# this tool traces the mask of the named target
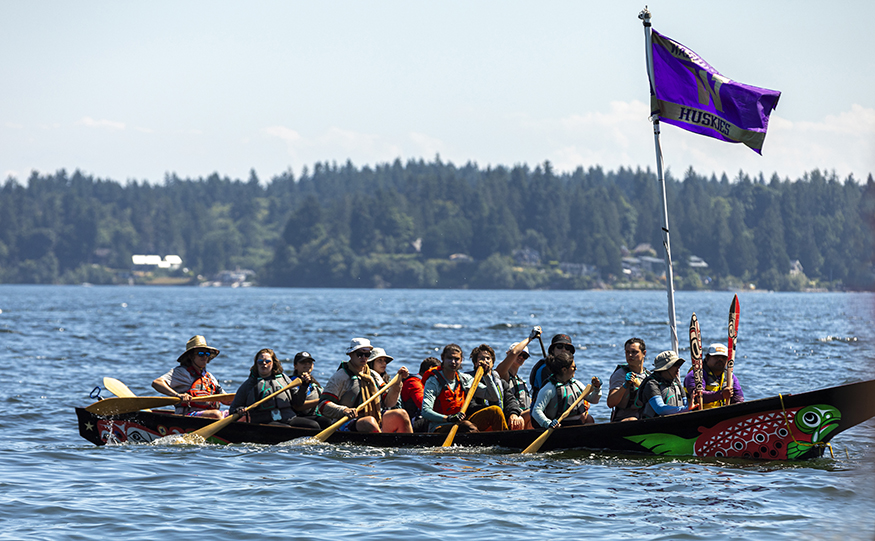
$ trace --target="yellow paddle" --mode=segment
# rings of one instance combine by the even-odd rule
[[[315,439],[324,443],[339,427],[349,420],[349,416],[345,416],[313,437]],[[360,412],[363,408],[378,398],[394,384],[398,381],[400,375],[396,374],[388,384],[383,386],[380,390],[360,405],[355,408],[356,413]]]
[[[114,378],[104,377],[103,379],[104,387],[110,392],[114,394],[118,397],[136,397],[136,395],[122,382]]]
[[[535,441],[522,451],[522,454],[537,452],[547,439],[548,439],[555,429],[553,428],[547,428]],[[558,419],[560,424],[577,406],[583,398],[589,394],[591,390],[591,384],[588,384],[574,402],[562,414]]]
[[[205,440],[215,434],[227,425],[236,421],[246,413],[255,407],[289,389],[299,386],[302,382],[301,378],[296,378],[287,385],[275,392],[267,396],[247,407],[241,411],[230,415],[193,432],[182,435],[182,438],[185,443],[199,443],[198,437]]]
[[[109,377],[104,377],[103,382],[106,389],[120,398],[135,398],[136,396],[124,383],[117,379]],[[145,408],[137,408],[146,411],[152,411],[147,407]]]
[[[88,412],[98,415],[115,415],[169,405],[175,405],[181,402],[181,398],[177,397],[156,396],[146,397],[134,397],[110,397],[92,404],[85,408]],[[225,401],[223,400],[232,399],[236,395],[232,394],[223,394],[193,397],[191,401],[196,402]]]
[[[469,406],[477,389],[484,372],[483,366],[479,366],[475,374],[472,384],[466,397],[460,412],[464,414]],[[447,437],[441,447],[450,447],[452,444],[459,427],[456,423],[451,428]]]

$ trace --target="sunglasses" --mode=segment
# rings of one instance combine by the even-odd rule
[[[256,361],[260,364],[270,364],[272,363],[272,359],[259,359]]]
[[[555,350],[556,349],[564,350],[574,353],[575,349],[572,345],[568,344],[564,344],[560,343],[561,344],[556,344],[553,346]]]
[[[359,350],[355,352],[354,351],[355,356],[359,358],[365,358],[370,356],[371,352],[370,350],[367,351],[363,350]]]
[[[198,356],[203,357],[209,357],[211,356],[211,352],[205,351],[198,351],[197,354]]]

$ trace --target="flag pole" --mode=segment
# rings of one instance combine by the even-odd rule
[[[651,93],[651,119],[653,127],[656,157],[656,170],[662,193],[662,206],[663,224],[662,229],[666,271],[666,285],[668,301],[668,310],[671,338],[671,349],[678,353],[678,339],[675,312],[673,282],[673,273],[671,257],[667,202],[660,141],[660,126],[658,112],[655,106],[655,94],[651,28],[651,14],[646,6],[637,16],[643,21],[645,36],[647,67]]]

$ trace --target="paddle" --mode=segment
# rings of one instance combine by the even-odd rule
[[[345,416],[313,437],[315,439],[324,442],[341,426],[351,418],[349,416]],[[382,387],[379,391],[355,408],[356,414],[369,404],[378,398],[394,384],[398,381],[400,375],[396,374],[390,381],[390,382]]]
[[[132,412],[151,408],[177,404],[181,402],[181,398],[177,397],[156,396],[148,397],[110,397],[90,405],[84,409],[89,412],[98,415],[114,415]],[[236,395],[232,394],[224,394],[193,397],[191,402],[199,402],[222,401],[227,399],[231,399]]]
[[[114,394],[118,397],[136,397],[136,395],[122,382],[114,378],[104,377],[103,380],[104,387],[110,392]]]
[[[464,414],[469,406],[477,389],[484,372],[483,366],[479,366],[476,372],[471,386],[467,394],[460,412]],[[447,437],[441,447],[450,447],[457,432],[459,427],[457,424],[454,424],[451,429]]]
[[[104,377],[103,382],[106,389],[120,398],[134,398],[137,396],[123,383],[117,379],[108,377]],[[152,411],[147,407],[142,407],[141,409],[145,411]]]
[[[699,410],[703,409],[702,399],[703,383],[703,371],[702,348],[702,343],[700,329],[697,317],[693,312],[690,323],[689,333],[691,356],[691,363],[694,371],[695,389],[699,396]]]
[[[543,342],[539,333],[538,338],[542,352],[543,358],[546,359],[547,355]]]
[[[236,421],[246,413],[255,407],[289,389],[299,386],[302,382],[301,378],[296,378],[287,385],[275,392],[267,396],[247,407],[241,411],[230,415],[193,432],[182,435],[184,442],[189,443],[196,443],[197,438],[191,436],[198,436],[205,440],[215,434],[227,425]]]
[[[725,370],[725,375],[723,388],[733,388],[733,376],[734,360],[736,355],[737,339],[737,333],[740,314],[740,309],[737,295],[735,295],[730,308],[728,328],[728,358]]]
[[[537,452],[554,431],[556,428],[548,428],[531,444],[521,452],[524,454]],[[574,402],[562,414],[558,419],[560,424],[577,406],[583,398],[589,394],[591,390],[591,384],[588,384]]]

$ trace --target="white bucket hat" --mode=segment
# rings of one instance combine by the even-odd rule
[[[373,348],[368,338],[355,338],[351,340],[349,347],[348,347],[345,354],[350,354],[360,349],[365,348]]]

